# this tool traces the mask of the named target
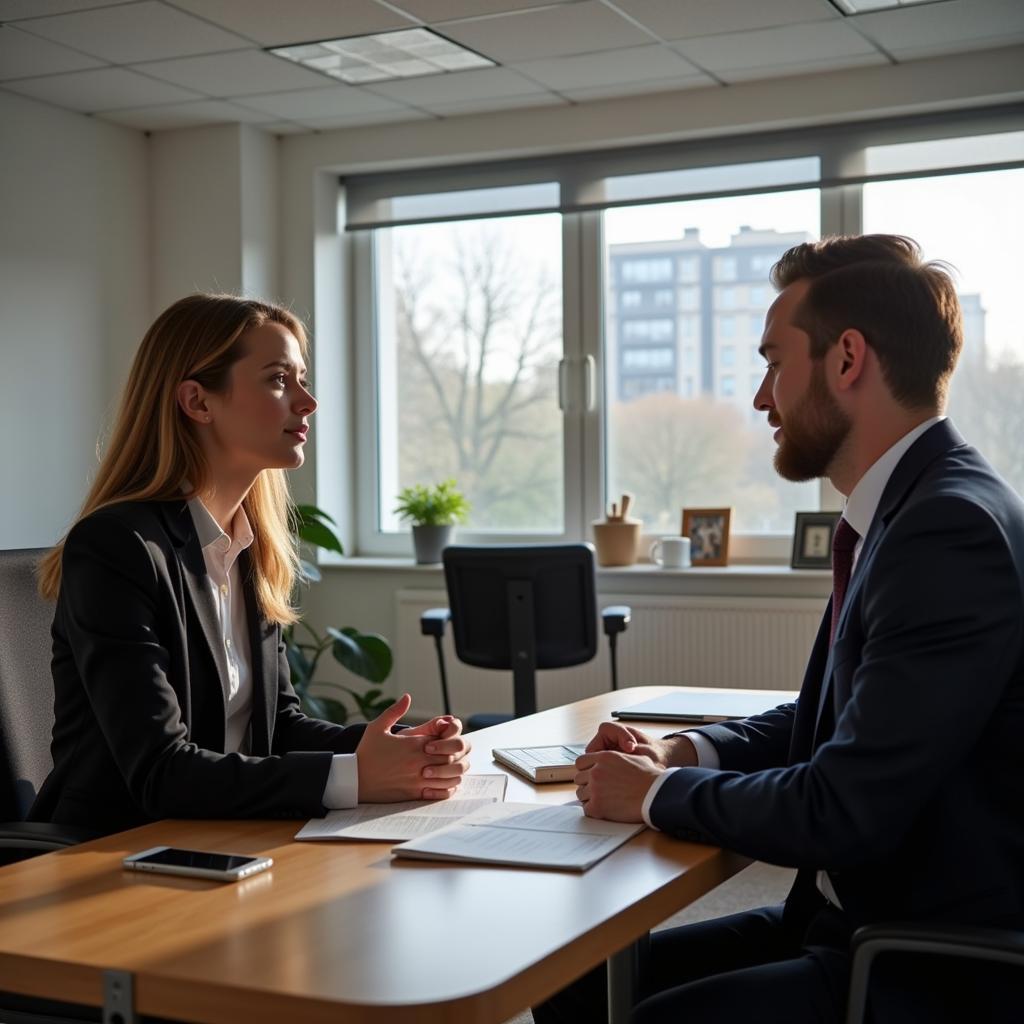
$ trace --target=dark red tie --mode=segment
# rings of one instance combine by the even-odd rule
[[[830,641],[830,645],[834,637],[852,571],[855,547],[860,535],[842,516],[838,521],[833,537],[832,552],[833,594]]]

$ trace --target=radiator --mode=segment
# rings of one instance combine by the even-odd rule
[[[679,597],[600,594],[600,605],[630,604],[633,614],[628,630],[618,638],[619,687],[646,685],[727,686],[772,689],[797,689],[826,603],[821,599]],[[420,634],[419,616],[426,608],[447,606],[446,592],[402,588],[396,592],[395,691],[412,694],[414,714],[426,716],[442,713],[442,697],[433,639]],[[512,673],[477,669],[461,664],[455,656],[450,626],[444,642],[452,711],[463,717],[479,711],[512,712]],[[610,689],[610,672],[607,639],[601,631],[598,655],[587,664],[564,669],[537,672],[538,706],[542,709],[577,700]]]

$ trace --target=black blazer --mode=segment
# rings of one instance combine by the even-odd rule
[[[841,903],[855,925],[888,919],[1024,925],[1024,583],[1024,503],[946,420],[928,429],[903,456],[888,482],[850,583],[831,650],[828,641],[831,605],[826,609],[797,702],[742,721],[701,728],[720,753],[722,771],[686,768],[668,778],[650,808],[653,823],[672,834],[720,844],[759,859],[802,869],[789,904],[813,892],[813,869],[827,869]]]
[[[279,628],[259,616],[249,576],[248,552],[240,555],[250,631],[253,689],[250,756],[224,752],[226,715],[221,679],[227,675],[216,614],[201,547],[185,501],[126,502],[101,509],[74,525],[64,546],[62,582],[52,632],[55,717],[51,750],[54,765],[30,813],[30,820],[80,825],[109,833],[166,817],[192,818],[307,817],[324,815],[322,797],[333,754],[355,751],[363,726],[345,728],[304,716],[291,686]]]

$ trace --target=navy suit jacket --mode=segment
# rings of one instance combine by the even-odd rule
[[[185,501],[125,502],[101,509],[74,525],[64,546],[62,583],[52,630],[55,716],[51,749],[54,765],[28,817],[33,820],[79,825],[110,833],[161,818],[311,817],[325,814],[322,797],[333,754],[355,751],[363,726],[345,728],[304,716],[294,692],[278,626],[260,617],[249,577],[248,552],[240,555],[249,625],[253,688],[250,754],[224,753],[226,717],[222,681],[227,674],[220,631],[200,543]]]
[[[758,859],[802,869],[788,903],[809,908],[815,870],[824,868],[854,925],[887,919],[974,923],[1024,923],[1024,503],[946,420],[925,431],[900,460],[888,483],[854,570],[831,650],[828,643],[831,603],[819,629],[798,700],[747,720],[701,728],[720,753],[721,771],[687,767],[671,774],[652,803],[654,825],[676,836],[719,844]]]

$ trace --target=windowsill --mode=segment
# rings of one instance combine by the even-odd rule
[[[737,563],[722,567],[708,567],[681,569],[663,569],[653,563],[644,562],[622,567],[597,567],[598,590],[602,594],[686,594],[710,596],[731,596],[735,595],[826,598],[831,590],[831,574],[826,570],[793,569],[783,564]],[[351,556],[320,563],[320,570],[326,574],[336,571],[416,575],[425,584],[444,589],[442,564],[419,565],[411,558],[371,556]],[[411,586],[420,585],[410,581]]]

